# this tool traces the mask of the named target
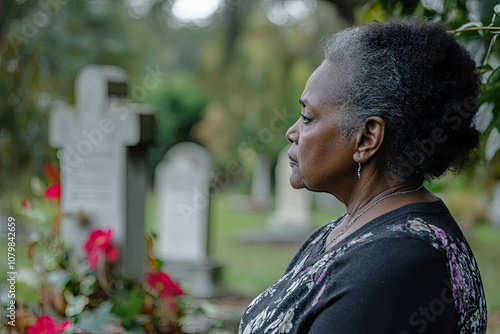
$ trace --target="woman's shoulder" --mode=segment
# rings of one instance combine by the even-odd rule
[[[452,242],[457,242],[466,244],[466,240],[460,228],[442,201],[440,200],[436,202],[431,202],[415,203],[402,207],[375,219],[365,227],[374,235],[374,239],[382,239],[405,238],[417,239],[429,244],[438,249],[445,248]]]
[[[369,233],[370,237],[361,238],[363,242],[359,242],[359,248],[351,255],[360,257],[361,262],[370,267],[376,262],[385,269],[377,268],[377,275],[383,275],[387,278],[405,271],[418,278],[419,272],[427,271],[433,264],[437,267],[445,268],[445,284],[451,288],[456,310],[459,316],[459,327],[466,328],[466,332],[474,332],[471,328],[483,326],[486,316],[486,306],[483,289],[478,267],[472,251],[458,225],[442,203],[436,203],[441,210],[407,210],[373,226]],[[356,242],[354,238],[350,243]]]

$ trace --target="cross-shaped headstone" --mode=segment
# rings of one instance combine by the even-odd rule
[[[120,247],[122,261],[126,273],[137,276],[142,275],[145,261],[144,238],[144,196],[146,179],[144,157],[135,153],[132,147],[142,143],[145,134],[141,133],[141,126],[145,120],[153,117],[150,110],[146,106],[127,102],[123,97],[127,94],[127,73],[121,68],[109,66],[89,65],[78,73],[75,86],[76,108],[60,105],[52,110],[49,122],[49,144],[58,149],[61,173],[61,210],[62,214],[60,234],[63,239],[73,245],[76,252],[82,254],[82,244],[91,228],[112,228],[114,233],[113,242]],[[135,182],[140,189],[130,189],[130,182]],[[131,160],[130,156],[135,156],[140,162]],[[130,221],[133,215],[136,221]],[[146,129],[152,133],[154,129]],[[135,201],[130,199],[135,195]]]

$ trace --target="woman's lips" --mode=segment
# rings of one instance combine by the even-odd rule
[[[289,160],[289,162],[290,166],[295,165],[299,166],[298,165],[298,162],[289,155],[288,154]]]

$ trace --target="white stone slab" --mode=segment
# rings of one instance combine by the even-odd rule
[[[295,189],[291,187],[289,179],[291,174],[291,168],[289,164],[288,151],[288,146],[280,152],[275,172],[276,179],[275,198],[275,209],[269,221],[268,226],[273,229],[283,230],[283,232],[306,231],[310,231],[313,225],[312,208],[312,203],[313,195],[310,191],[303,189]]]
[[[209,210],[211,175],[213,174],[211,157],[205,148],[197,144],[186,142],[175,145],[169,150],[162,161],[157,167],[155,174],[155,187],[157,206],[157,233],[156,252],[159,257],[167,262],[204,263],[208,258],[208,242]]]

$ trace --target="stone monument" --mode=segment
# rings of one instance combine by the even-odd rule
[[[155,243],[155,251],[157,256],[166,263],[167,271],[187,285],[190,294],[200,297],[209,297],[215,295],[219,278],[220,267],[209,255],[210,190],[213,173],[212,160],[206,149],[196,143],[184,142],[176,145],[169,150],[156,169],[155,176],[155,181],[157,229],[157,239]]]
[[[275,172],[276,185],[275,186],[275,209],[268,222],[268,227],[272,230],[277,230],[291,238],[295,236],[299,238],[310,233],[313,227],[312,207],[313,193],[305,189],[293,189],[290,184],[289,180],[291,172],[291,168],[289,164],[288,151],[288,147],[285,147],[280,153],[278,157],[278,161]]]
[[[302,242],[312,231],[313,227],[312,204],[313,196],[312,192],[302,189],[298,190],[291,187],[289,180],[291,169],[289,165],[288,146],[280,152],[275,172],[275,202],[274,209],[269,218],[265,228],[247,228],[241,233],[240,240],[247,242],[263,243],[274,242]]]
[[[126,100],[128,75],[123,69],[111,66],[90,65],[83,68],[77,75],[75,86],[76,107],[58,104],[51,112],[49,123],[49,143],[52,147],[59,148],[57,155],[60,162],[61,178],[61,217],[60,236],[72,245],[77,253],[82,254],[82,244],[90,229],[101,228],[113,228],[113,242],[120,248],[120,261],[125,274],[142,278],[145,270],[144,200],[147,183],[146,158],[144,147],[153,140],[154,128],[154,116],[151,109],[144,105],[132,103]]]

